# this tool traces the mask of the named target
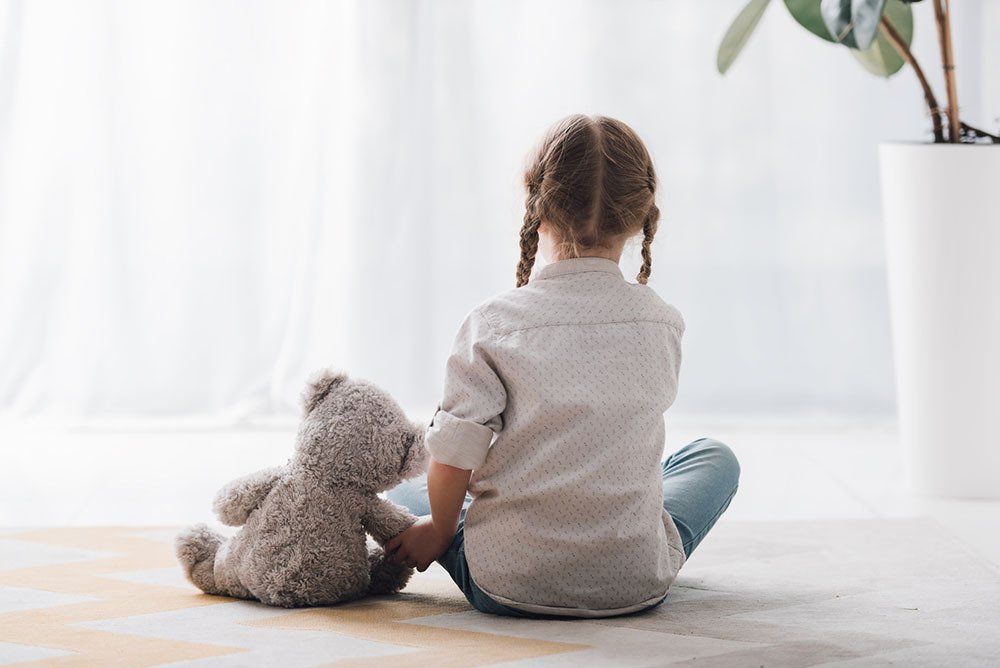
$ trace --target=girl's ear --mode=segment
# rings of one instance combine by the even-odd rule
[[[301,396],[304,416],[308,416],[335,387],[347,379],[347,374],[343,372],[335,372],[329,369],[323,369],[312,376],[308,382]]]

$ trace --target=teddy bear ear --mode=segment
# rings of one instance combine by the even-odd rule
[[[311,377],[302,393],[303,414],[307,415],[319,405],[332,389],[347,379],[347,374],[342,372],[336,372],[329,369],[323,369]]]

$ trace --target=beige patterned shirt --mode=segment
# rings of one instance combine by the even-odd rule
[[[472,578],[481,589],[502,604],[534,612],[579,616],[605,616],[635,611],[662,599],[684,560],[681,541],[672,519],[662,508],[661,460],[664,444],[664,413],[676,396],[684,323],[679,313],[648,287],[626,282],[616,262],[600,258],[577,258],[546,265],[528,285],[500,295],[477,307],[462,325],[447,365],[443,402],[425,439],[436,461],[473,471],[469,489],[473,499],[465,519],[465,549]]]

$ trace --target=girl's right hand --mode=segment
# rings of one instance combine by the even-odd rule
[[[430,515],[420,518],[409,528],[398,534],[387,542],[385,548],[393,561],[416,569],[421,572],[425,571],[429,565],[447,551],[455,535],[447,535],[436,528]]]

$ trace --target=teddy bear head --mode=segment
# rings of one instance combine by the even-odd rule
[[[410,421],[395,400],[387,393],[370,382],[350,378],[345,374],[324,370],[310,380],[302,396],[304,415],[297,438],[296,454],[291,463],[311,472],[329,484],[348,486],[374,492],[386,490],[425,470],[428,456],[423,441],[424,427]]]

